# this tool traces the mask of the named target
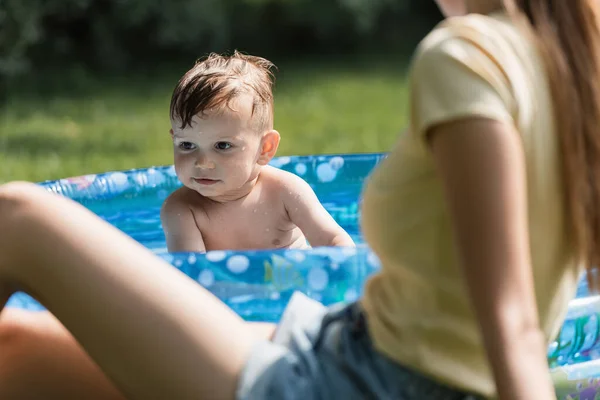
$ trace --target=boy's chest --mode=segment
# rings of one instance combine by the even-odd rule
[[[217,207],[205,210],[198,224],[207,250],[238,249],[259,249],[283,247],[289,246],[297,238],[299,231],[291,222],[283,205],[265,201],[250,205],[243,205],[236,207]]]

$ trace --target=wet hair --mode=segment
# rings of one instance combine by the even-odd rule
[[[273,128],[273,96],[272,89],[274,82],[273,70],[276,66],[265,58],[248,55],[236,51],[231,55],[224,55],[212,53],[196,62],[194,66],[181,77],[173,92],[170,107],[170,116],[172,120],[181,122],[181,129],[191,125],[192,118],[197,115],[203,117],[209,112],[219,112],[227,109],[236,111],[231,104],[241,95],[251,95],[253,99],[251,114],[254,128],[261,132]]]

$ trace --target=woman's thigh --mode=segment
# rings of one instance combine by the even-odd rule
[[[0,398],[15,398],[31,400],[54,398],[84,398],[90,400],[125,400],[125,398],[87,354],[65,327],[50,312],[32,312],[8,307],[0,313]],[[258,336],[271,339],[276,325],[267,323],[248,323],[249,328]]]
[[[262,338],[237,315],[217,298],[124,233],[100,219],[82,206],[61,196],[54,195],[35,185],[19,183],[0,186],[0,307],[16,287],[34,296],[64,325],[96,363],[127,397],[146,400],[167,398],[190,399],[206,398],[217,399],[232,399],[236,393],[239,376],[253,348]]]
[[[31,312],[15,309],[4,309],[0,315],[0,398],[32,400],[54,398],[60,399],[77,398],[95,400],[121,400],[125,399],[64,327],[48,312]]]

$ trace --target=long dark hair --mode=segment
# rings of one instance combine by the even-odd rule
[[[600,260],[600,25],[599,20],[600,2],[596,0],[504,0],[505,7],[514,18],[524,19],[534,34],[543,57],[550,81],[556,115],[556,122],[562,150],[563,174],[566,187],[566,200],[571,229],[570,233],[580,262],[584,263],[588,271],[588,282],[595,291],[599,290],[597,270]]]

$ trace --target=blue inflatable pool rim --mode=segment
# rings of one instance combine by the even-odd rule
[[[246,320],[278,321],[290,296],[297,290],[327,305],[342,301],[353,301],[360,297],[365,280],[380,268],[376,255],[362,241],[359,226],[360,196],[364,180],[378,163],[385,157],[384,153],[366,154],[281,157],[273,159],[271,165],[299,175],[311,185],[328,211],[358,242],[357,248],[318,248],[302,250],[213,251],[204,253],[167,253],[159,218],[160,207],[165,198],[181,185],[172,166],[109,172],[39,183],[50,191],[70,198],[82,204],[150,249],[160,257],[212,292]],[[551,367],[568,366],[569,376],[574,379],[600,377],[600,361],[590,361],[600,358],[600,297],[589,295],[585,279],[581,279],[576,298],[570,304],[567,317],[558,337],[548,348],[548,360]],[[38,303],[22,292],[10,298],[8,305],[33,310],[43,309]]]

